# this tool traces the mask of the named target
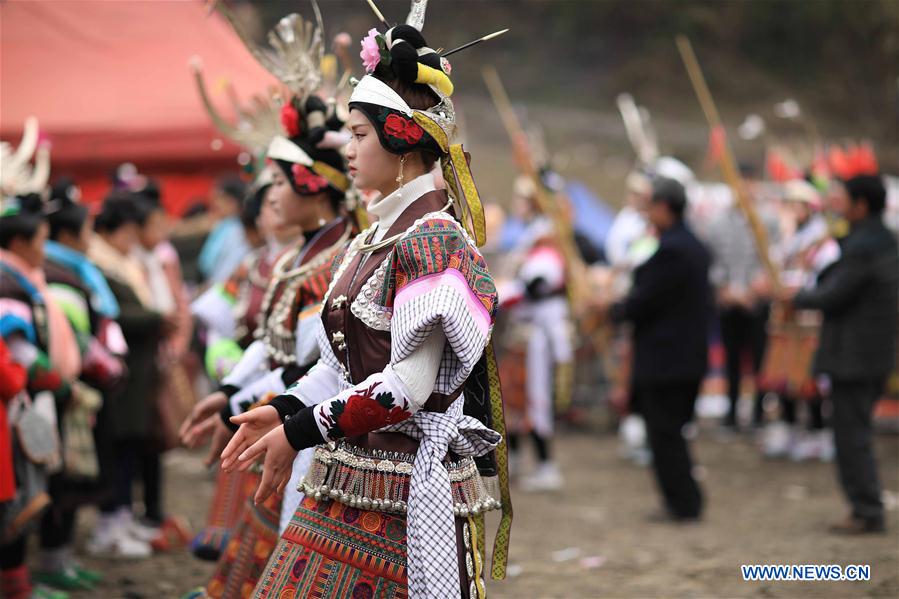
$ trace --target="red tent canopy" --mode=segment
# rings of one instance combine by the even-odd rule
[[[207,11],[199,0],[149,1],[80,0],[76,2],[9,0],[0,3],[0,137],[17,144],[25,118],[30,115],[38,117],[43,135],[50,139],[53,173],[75,176],[89,199],[98,199],[108,188],[108,175],[119,162],[134,162],[141,172],[161,179],[165,203],[177,213],[192,198],[207,195],[212,176],[235,168],[239,149],[216,133],[198,97],[189,63],[192,56],[200,56],[214,97],[224,104],[224,77],[244,96],[262,92],[277,81],[257,63],[222,18]]]

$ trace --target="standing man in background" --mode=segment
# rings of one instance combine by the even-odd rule
[[[654,473],[664,499],[665,510],[653,518],[662,521],[682,522],[699,520],[703,505],[702,493],[692,473],[692,462],[683,432],[684,426],[692,420],[700,384],[707,370],[708,330],[712,309],[708,277],[710,256],[683,220],[687,202],[684,186],[672,179],[658,178],[654,182],[648,213],[649,220],[659,233],[659,247],[655,254],[635,270],[633,286],[626,298],[610,307],[610,316],[615,322],[628,321],[633,323],[634,349],[633,390],[645,419],[653,460]]]
[[[838,187],[832,197],[834,210],[850,223],[850,233],[840,241],[841,257],[820,279],[817,288],[798,292],[786,290],[784,295],[798,309],[820,309],[824,316],[819,347],[815,362],[815,372],[829,377],[833,410],[833,424],[839,477],[852,509],[849,518],[830,527],[833,532],[846,535],[885,531],[884,511],[872,442],[872,416],[873,408],[895,363],[897,336],[897,306],[899,302],[899,258],[896,239],[882,222],[887,195],[881,176],[866,174],[833,183]]]

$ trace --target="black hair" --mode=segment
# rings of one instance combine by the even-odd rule
[[[438,105],[441,99],[428,85],[417,82],[420,66],[426,66],[443,73],[445,60],[429,47],[421,32],[410,25],[401,24],[391,28],[383,38],[389,48],[386,55],[384,46],[379,38],[382,56],[371,75],[392,89],[414,110],[426,111]],[[420,136],[418,141],[398,141],[394,136],[386,134],[384,128],[385,108],[377,104],[359,101],[350,103],[350,108],[359,109],[371,121],[383,147],[394,154],[416,153],[420,156],[426,172],[432,170],[442,152],[436,141],[429,136]]]
[[[404,81],[403,79],[393,79],[391,80],[382,80],[385,84],[396,92],[406,103],[411,109],[424,111],[431,108],[439,103],[439,99],[435,93],[426,85],[417,83]],[[430,151],[419,150],[426,172],[430,172],[436,163],[438,159],[437,155]],[[397,46],[408,46],[408,44],[397,44]]]
[[[136,193],[132,196],[137,215],[137,222],[142,228],[154,213],[159,212],[165,212],[157,198],[145,195],[143,191]]]
[[[750,162],[743,161],[738,164],[738,170],[741,176],[746,179],[758,179],[760,175],[761,171],[757,164]]]
[[[225,195],[231,198],[238,203],[242,203],[246,195],[247,187],[244,181],[237,176],[231,175],[220,178],[216,184],[216,188],[222,192]]]
[[[0,218],[0,248],[8,249],[15,238],[20,238],[30,241],[34,238],[46,218],[43,212],[43,203],[41,197],[37,194],[29,194],[16,197],[20,205],[18,213]]]
[[[418,77],[419,63],[426,65],[438,71],[442,70],[440,55],[432,50],[423,50],[427,47],[427,43],[419,30],[410,25],[400,24],[390,29],[389,36],[393,42],[389,51],[390,61],[381,60],[375,70],[374,75],[385,82],[396,81],[420,86],[430,91],[425,85],[414,83]],[[428,106],[420,108],[410,105],[413,108],[424,110],[435,105],[439,101],[435,98]]]
[[[657,177],[653,179],[652,202],[663,202],[668,206],[674,216],[679,219],[683,218],[687,203],[685,188],[681,183],[673,179],[664,177]]]
[[[861,200],[867,204],[870,215],[878,216],[884,212],[886,204],[886,190],[882,177],[875,175],[859,175],[843,182],[848,194],[853,202]]]
[[[67,177],[62,177],[51,187],[49,203],[52,207],[48,217],[50,229],[49,238],[56,241],[62,232],[67,232],[77,237],[89,216],[89,209],[78,201],[80,193],[73,180]]]
[[[152,178],[148,178],[143,188],[137,191],[139,194],[144,197],[157,204],[161,204],[161,189],[158,181]]]
[[[105,198],[100,212],[95,221],[95,231],[111,233],[128,224],[141,224],[141,218],[145,219],[142,209],[138,205],[135,194],[125,191],[114,191]]]
[[[65,203],[57,210],[53,212],[48,216],[48,220],[50,228],[50,239],[57,240],[62,232],[67,232],[74,236],[78,236],[85,224],[89,215],[89,211],[87,207],[78,203]]]
[[[341,205],[345,197],[344,192],[340,191],[329,185],[319,192],[311,194],[297,185],[293,172],[293,163],[278,159],[273,160],[277,165],[295,193],[302,197],[309,197],[323,193],[327,194],[331,207],[336,214],[339,214]],[[335,150],[322,150],[318,149],[315,158],[333,166],[334,156],[329,156],[332,152],[338,160],[343,160],[339,153]],[[337,169],[343,172],[343,167]]]
[[[205,202],[202,198],[195,198],[182,215],[184,219],[189,219],[201,216],[208,213],[209,209]]]
[[[260,215],[265,198],[266,192],[270,188],[270,184],[266,184],[256,189],[247,196],[244,201],[240,218],[242,225],[247,229],[256,229],[256,222]]]

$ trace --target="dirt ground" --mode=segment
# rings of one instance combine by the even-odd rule
[[[832,464],[764,461],[747,436],[723,440],[712,427],[704,426],[695,447],[709,508],[702,524],[685,526],[648,523],[646,517],[658,503],[649,471],[617,457],[617,439],[605,433],[572,432],[560,436],[556,449],[567,481],[563,493],[533,495],[514,491],[515,522],[513,527],[509,578],[488,584],[492,597],[554,597],[577,598],[608,597],[796,597],[899,596],[899,436],[879,435],[877,448],[888,506],[889,534],[859,538],[834,537],[825,531],[828,523],[846,514]],[[92,593],[75,593],[71,597],[135,598],[175,597],[205,581],[213,567],[180,551],[139,562],[84,561],[106,573],[105,585]],[[201,526],[212,491],[212,477],[200,464],[201,455],[178,451],[167,456],[167,507]],[[870,582],[742,582],[740,564],[870,564]],[[94,515],[86,514],[80,520],[79,544],[83,542]]]

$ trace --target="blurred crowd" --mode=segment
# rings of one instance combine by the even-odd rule
[[[501,319],[495,332],[506,411],[512,482],[523,492],[553,492],[563,487],[565,467],[552,448],[559,422],[578,424],[595,407],[607,409],[620,428],[623,455],[652,469],[662,497],[655,520],[684,523],[701,519],[705,501],[688,445],[697,413],[719,417],[721,437],[746,432],[758,435],[760,451],[769,458],[836,460],[838,477],[852,510],[833,530],[845,533],[882,532],[884,518],[872,441],[872,413],[885,392],[896,365],[897,276],[896,230],[890,230],[886,180],[862,146],[850,149],[850,168],[825,178],[799,177],[776,181],[748,167],[742,172],[751,215],[724,186],[699,182],[686,166],[670,157],[628,174],[623,205],[601,244],[583,233],[561,177],[546,168],[537,180],[521,177],[511,185],[511,211],[492,203],[486,210],[490,243],[482,249],[498,283]],[[210,197],[176,220],[162,207],[165,190],[128,163],[117,169],[107,196],[99,203],[83,202],[76,181],[66,178],[5,196],[0,223],[0,393],[0,492],[2,588],[5,596],[64,597],[65,591],[94,589],[103,574],[82,567],[72,547],[78,512],[89,505],[100,513],[84,548],[91,555],[138,559],[189,545],[201,559],[218,559],[239,511],[228,507],[228,485],[222,481],[206,527],[195,538],[186,520],[164,510],[165,478],[162,454],[181,445],[198,446],[215,431],[207,464],[214,464],[230,432],[220,432],[216,414],[202,430],[185,427],[201,398],[230,393],[225,379],[260,330],[260,313],[275,263],[285,250],[309,241],[270,197],[270,180],[248,185],[237,174],[217,180]],[[37,534],[37,556],[26,556],[30,534]],[[547,199],[560,209],[549,215],[541,202]],[[524,445],[533,445],[534,460],[523,459]],[[743,401],[749,377],[752,398]]]

